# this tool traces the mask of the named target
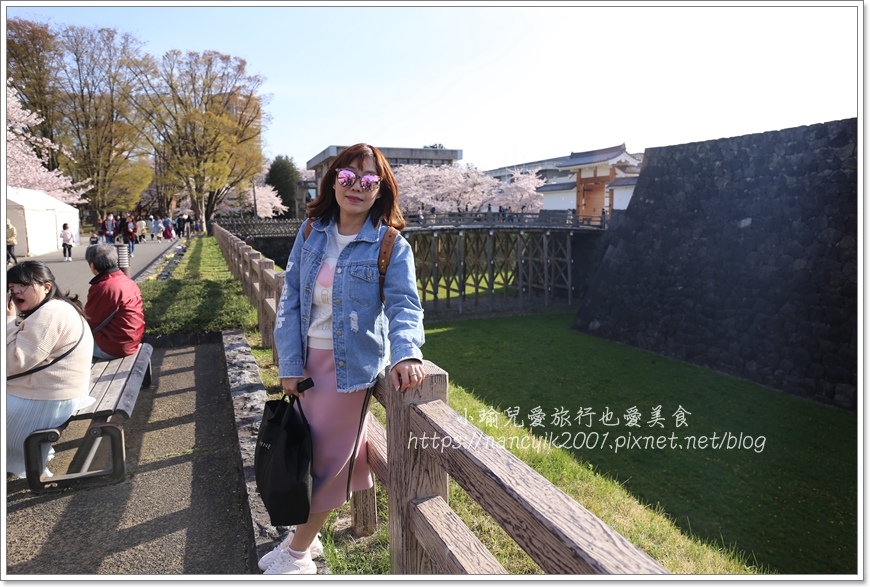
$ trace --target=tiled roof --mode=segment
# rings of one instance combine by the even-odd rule
[[[610,187],[615,187],[636,185],[638,179],[637,175],[632,177],[624,177],[618,178],[611,182],[607,184]]]
[[[486,174],[491,175],[501,172],[510,172],[515,169],[519,168],[524,169],[528,169],[536,167],[542,168],[546,168],[547,165],[551,165],[555,167],[559,167],[564,162],[571,158],[568,156],[562,156],[560,157],[547,159],[512,165],[506,166],[485,171]]]
[[[560,191],[572,189],[576,189],[576,181],[572,182],[557,183],[549,184],[545,184],[536,188],[536,192],[545,192]]]
[[[609,160],[622,154],[626,153],[625,144],[604,149],[576,153],[572,152],[568,160],[558,165],[560,168],[571,167],[586,165]]]

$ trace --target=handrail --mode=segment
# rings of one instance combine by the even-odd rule
[[[565,229],[606,229],[606,218],[599,215],[581,215],[565,210],[542,210],[537,212],[511,212],[485,211],[418,213],[404,215],[407,225],[404,231],[439,228],[488,228],[507,227]],[[250,236],[295,236],[303,221],[299,219],[273,219],[228,218],[215,221],[229,231],[242,237]]]
[[[372,415],[368,416],[368,451],[370,468],[388,493],[391,574],[506,574],[502,566],[448,505],[448,474],[530,555],[546,574],[667,574],[661,565],[495,441],[471,442],[489,437],[447,405],[448,373],[429,361],[423,361],[427,376],[421,384],[399,395],[389,388],[389,379],[382,373],[373,395],[385,408],[389,426],[386,430]],[[246,294],[259,296],[251,304],[257,308],[260,332],[274,329],[275,311],[283,284],[283,273],[274,273],[274,264],[216,223],[213,233],[233,275],[241,280]],[[372,534],[375,529],[374,490],[353,493],[351,508],[353,532],[358,535]],[[424,438],[440,438],[441,442],[419,442]]]

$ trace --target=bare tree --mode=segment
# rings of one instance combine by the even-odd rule
[[[264,162],[261,146],[261,132],[265,116],[261,109],[263,99],[256,94],[263,81],[259,76],[248,74],[245,60],[210,51],[204,53],[168,51],[159,62],[148,56],[130,63],[136,87],[129,97],[146,123],[141,130],[155,151],[160,153],[166,176],[172,176],[183,187],[195,213],[206,222],[212,219],[218,206],[234,189],[249,185],[252,178],[262,169]]]
[[[63,49],[63,58],[59,63],[59,77],[64,91],[60,102],[63,115],[65,143],[76,163],[67,166],[69,174],[77,179],[90,178],[92,189],[86,196],[93,211],[100,216],[111,210],[132,210],[151,181],[151,174],[143,139],[136,124],[136,114],[126,97],[131,91],[131,79],[125,64],[139,57],[142,42],[127,34],[120,34],[109,28],[88,28],[71,26],[63,29],[59,36]]]

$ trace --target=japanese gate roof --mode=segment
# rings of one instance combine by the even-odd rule
[[[626,153],[625,143],[609,148],[577,153],[572,152],[569,158],[557,166],[560,168],[573,167],[592,164],[609,160],[625,153]]]
[[[565,182],[561,183],[545,184],[540,186],[535,190],[538,192],[546,192],[567,190],[576,188],[576,181],[571,182]]]

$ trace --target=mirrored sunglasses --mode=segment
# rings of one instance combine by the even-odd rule
[[[342,187],[349,188],[353,186],[359,178],[360,184],[360,188],[364,191],[372,192],[378,190],[381,179],[380,176],[368,174],[358,177],[355,172],[349,169],[339,169],[337,172],[337,178],[338,182]]]

